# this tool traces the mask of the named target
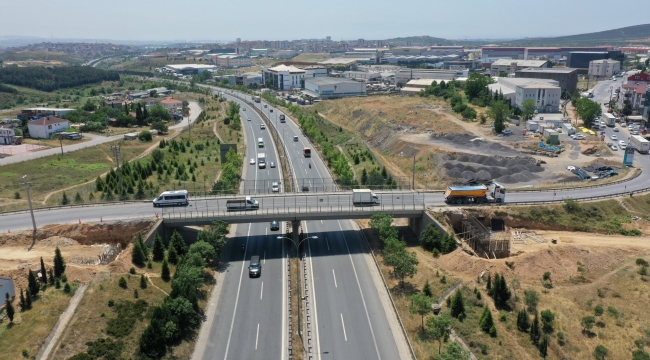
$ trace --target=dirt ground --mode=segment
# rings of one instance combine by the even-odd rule
[[[374,96],[365,98],[353,98],[322,102],[314,107],[322,117],[357,134],[372,147],[376,155],[394,176],[411,178],[414,156],[416,160],[416,187],[429,189],[444,188],[449,182],[462,181],[470,179],[494,179],[502,183],[517,186],[540,186],[562,182],[579,182],[579,178],[566,170],[568,165],[583,167],[598,159],[602,162],[614,157],[603,143],[595,139],[580,141],[568,139],[564,134],[560,136],[564,151],[554,157],[549,157],[540,152],[540,137],[523,135],[522,126],[509,125],[514,134],[503,137],[495,137],[489,125],[464,121],[454,115],[444,101],[430,98],[391,96]],[[503,164],[487,164],[476,159],[477,155],[481,157],[505,159]],[[581,151],[596,146],[597,152],[586,156]],[[540,167],[529,167],[530,163],[539,160],[544,161]],[[623,170],[619,162],[615,162],[618,170]]]

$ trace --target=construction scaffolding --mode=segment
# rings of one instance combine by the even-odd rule
[[[465,213],[464,212],[460,222],[460,228],[453,226],[457,231],[458,236],[462,238],[473,250],[479,256],[491,259],[505,258],[510,256],[510,233],[506,232],[493,232],[484,225],[480,220]]]

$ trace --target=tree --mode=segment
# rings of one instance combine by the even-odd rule
[[[138,138],[140,141],[147,142],[151,142],[153,139],[151,132],[150,132],[147,130],[143,130],[138,134]]]
[[[589,331],[594,325],[596,321],[594,316],[586,316],[581,319],[581,325],[583,328],[583,332]]]
[[[40,268],[41,277],[41,282],[44,282],[42,283],[47,284],[47,275],[45,266],[43,260],[42,256],[40,259],[41,269]]]
[[[435,340],[439,341],[439,354],[441,351],[442,342],[444,342],[449,336],[451,332],[451,321],[447,313],[439,316],[433,316],[427,319],[426,323],[427,333]]]
[[[70,203],[70,201],[65,192],[63,192],[61,200],[61,205],[66,205]]]
[[[170,280],[170,270],[166,259],[164,259],[162,264],[161,279],[166,282]]]
[[[591,127],[593,121],[596,116],[601,113],[601,108],[599,104],[587,98],[582,97],[576,100],[576,110],[579,116],[582,120],[585,127]]]
[[[367,172],[365,168],[363,168],[361,176],[361,184],[364,185],[366,184],[368,180],[368,176]]]
[[[428,280],[426,280],[424,287],[423,285],[422,293],[426,296],[432,298],[433,296],[432,290]]]
[[[26,299],[22,287],[20,290],[20,300],[19,305],[21,309],[21,312],[28,310],[27,305]]]
[[[444,350],[437,358],[439,360],[469,360],[469,355],[458,343],[454,342],[450,342],[445,345]]]
[[[485,306],[482,314],[479,320],[479,325],[482,330],[487,333],[488,333],[493,326],[494,326],[494,323],[493,318],[491,312],[488,306]]]
[[[503,101],[493,101],[490,107],[487,112],[488,117],[490,117],[494,122],[494,131],[497,133],[501,133],[505,128],[505,122],[509,114],[510,110],[508,104]]]
[[[226,244],[226,238],[225,236],[228,232],[227,228],[228,224],[222,221],[213,221],[209,228],[200,231],[197,238],[197,242],[202,241],[207,243],[211,245],[214,250],[212,257],[213,260],[216,261],[220,258],[224,248]]]
[[[524,294],[525,296],[524,301],[527,306],[529,312],[531,312],[535,311],[539,302],[539,295],[533,290],[526,290]]]
[[[172,264],[175,265],[179,264],[178,263],[178,255],[175,248],[173,246],[169,246],[167,254],[167,261]]]
[[[442,246],[442,240],[441,242],[443,236],[436,226],[433,224],[429,224],[422,233],[420,237],[420,245],[425,249],[431,251],[434,249],[440,250]]]
[[[60,278],[63,273],[65,272],[66,266],[65,262],[63,258],[60,250],[57,245],[55,252],[55,256],[53,261],[54,265],[54,275],[56,278]]]
[[[5,311],[10,321],[10,323],[14,323],[13,322],[15,311],[13,304],[10,298],[9,292],[7,292],[5,298],[6,296],[5,305]]]
[[[519,331],[524,332],[528,332],[528,331],[530,327],[530,320],[527,311],[522,309],[518,312],[517,321],[517,327]]]
[[[172,235],[170,240],[170,244],[169,247],[171,248],[173,247],[176,251],[177,255],[184,255],[188,252],[188,247],[185,241],[181,235],[180,233],[179,233],[175,230]]]
[[[548,353],[548,336],[546,335],[544,335],[541,342],[540,343],[538,348],[540,353],[540,356],[545,359],[547,357]]]
[[[634,350],[632,354],[632,360],[650,360],[650,354],[649,354],[641,349],[636,349],[638,350]]]
[[[511,296],[510,290],[508,289],[506,281],[504,276],[502,276],[497,273],[494,278],[494,280],[490,294],[494,298],[495,306],[500,307],[504,307]]]
[[[55,280],[55,276],[54,275],[53,270],[54,269],[50,268],[48,270],[48,281],[49,285],[53,285]]]
[[[141,267],[145,265],[146,258],[143,250],[139,241],[135,241],[133,242],[132,255],[132,262],[133,264]]]
[[[432,311],[431,305],[433,301],[431,298],[423,294],[414,294],[410,297],[411,303],[411,307],[410,305],[409,310],[412,314],[416,314],[421,316],[421,322],[422,332],[425,333],[424,322],[424,317]]]
[[[123,288],[126,289],[127,287],[127,282],[125,278],[124,277],[120,277],[119,282],[118,280],[118,285]]]
[[[27,289],[25,293],[25,303],[26,309],[31,309],[32,307],[32,295],[29,289]]]
[[[386,259],[389,265],[393,267],[393,275],[400,279],[401,287],[403,287],[405,277],[413,277],[417,271],[417,267],[418,261],[415,252],[409,253],[406,249],[402,249],[402,250],[391,253],[386,256]]]
[[[604,312],[604,310],[602,306],[601,305],[597,305],[594,309],[594,315],[597,316],[602,316]]]
[[[489,295],[490,294],[491,296],[492,290],[492,283],[491,276],[488,272],[488,277],[486,283],[486,289]]]
[[[142,289],[146,289],[147,287],[147,278],[143,273],[140,278],[140,286]]]
[[[214,259],[216,253],[213,247],[209,244],[203,240],[199,240],[190,246],[188,253],[190,255],[196,254],[200,256],[200,258],[206,260],[210,260]]]
[[[493,82],[491,78],[475,72],[470,74],[465,84],[465,92],[467,96],[470,101],[478,97],[487,92],[487,85]]]
[[[535,109],[535,103],[533,99],[527,99],[522,102],[523,111],[522,112],[522,117],[526,120],[530,120],[533,118]]]
[[[153,260],[156,261],[162,261],[164,258],[164,251],[165,251],[161,236],[157,233],[154,235],[153,252]]]
[[[598,345],[594,350],[592,354],[593,356],[596,360],[604,360],[605,358],[608,354],[608,349],[602,345]]]
[[[40,286],[36,278],[36,276],[34,272],[30,269],[29,268],[28,277],[28,289],[29,289],[32,296],[36,296],[40,290]]]
[[[538,345],[540,340],[541,334],[540,324],[537,312],[536,311],[531,325],[530,332],[530,337],[532,342],[536,345]]]
[[[465,309],[463,296],[461,291],[457,290],[452,298],[450,312],[452,317],[454,317],[462,321],[465,316]]]
[[[555,318],[555,314],[550,310],[549,311],[548,309],[541,312],[541,320],[543,329],[546,333],[550,333],[553,332],[553,322]]]

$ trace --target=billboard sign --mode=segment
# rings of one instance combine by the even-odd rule
[[[631,146],[628,146],[625,150],[623,164],[628,166],[632,166],[634,158],[635,148]]]

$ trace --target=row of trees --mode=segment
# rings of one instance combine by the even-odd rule
[[[122,109],[105,106],[98,107],[88,99],[86,104],[80,109],[70,112],[63,117],[74,123],[85,123],[80,130],[88,132],[93,131],[97,132],[104,131],[107,125],[108,119],[115,119],[115,125],[119,127],[130,127],[134,125],[143,126],[147,124],[152,124],[152,128],[158,130],[163,133],[167,133],[167,126],[163,123],[170,120],[170,116],[168,110],[158,103],[148,109],[143,103],[136,103],[129,105],[124,105]],[[132,116],[130,112],[136,112],[136,117]]]
[[[139,340],[139,347],[141,354],[150,358],[161,358],[166,354],[168,347],[176,344],[186,336],[191,336],[194,330],[200,323],[201,310],[198,305],[199,289],[204,283],[206,277],[203,269],[208,265],[216,265],[226,243],[227,224],[220,221],[214,221],[208,229],[200,232],[196,242],[189,246],[179,233],[175,232],[170,240],[167,257],[170,258],[174,252],[177,257],[177,267],[172,279],[172,289],[161,305],[153,309],[151,322],[145,330]],[[164,253],[164,245],[159,237],[154,242],[153,257],[157,262]],[[163,279],[169,278],[167,259],[163,259]],[[136,246],[141,248],[147,246],[142,243]],[[136,245],[140,240],[136,239]]]
[[[402,287],[404,286],[404,279],[407,277],[412,277],[416,274],[418,262],[415,252],[408,252],[405,241],[399,239],[397,229],[392,223],[392,216],[384,214],[376,214],[371,217],[370,225],[377,233],[383,245],[383,249],[384,261],[393,268],[393,276],[399,279]]]
[[[243,162],[242,158],[237,153],[234,149],[230,148],[226,155],[226,160],[222,165],[222,171],[221,176],[217,182],[213,186],[213,191],[220,193],[239,192],[239,185],[241,177],[241,173]]]
[[[28,286],[25,292],[20,288],[19,305],[21,312],[32,309],[32,302],[38,298],[37,296],[40,291],[44,291],[48,285],[53,285],[58,290],[61,286],[61,282],[65,282],[64,290],[67,294],[71,291],[71,287],[67,282],[67,278],[65,274],[66,265],[61,253],[60,249],[56,247],[53,262],[53,268],[46,269],[42,256],[40,260],[40,271],[41,272],[37,273],[29,269],[28,274]],[[11,323],[13,323],[15,313],[15,309],[11,300],[8,291],[5,298],[5,311]],[[38,275],[39,273],[41,275],[39,279]]]
[[[41,67],[27,67],[9,66],[0,68],[0,82],[13,85],[32,88],[39,90],[48,92],[56,90],[105,81],[119,81],[120,78],[118,73],[104,70],[92,67],[76,66],[65,66],[49,68]]]
[[[433,224],[429,224],[422,233],[420,237],[420,244],[425,250],[432,251],[436,258],[440,253],[447,254],[453,251],[457,248],[457,244],[453,234],[445,234],[439,231]]]
[[[234,101],[228,101],[228,108],[226,112],[226,116],[224,119],[224,124],[229,126],[233,130],[237,131],[241,130],[241,121],[240,110],[241,108],[239,104]]]

